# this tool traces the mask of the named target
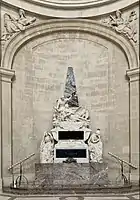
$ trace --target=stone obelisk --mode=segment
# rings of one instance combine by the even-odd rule
[[[72,67],[68,67],[66,80],[64,92],[64,97],[66,98],[72,96],[71,100],[69,102],[69,106],[75,107],[79,107],[78,97],[77,95],[76,84],[74,74],[73,69]]]

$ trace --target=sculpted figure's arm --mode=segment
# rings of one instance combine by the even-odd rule
[[[111,14],[110,17],[110,21],[111,25],[116,25],[116,18],[114,18]]]

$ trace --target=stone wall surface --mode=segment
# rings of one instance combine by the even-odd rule
[[[107,152],[111,152],[132,163],[139,165],[139,109],[139,79],[129,83],[126,73],[130,66],[126,54],[117,44],[117,40],[107,40],[105,36],[100,38],[95,30],[94,35],[87,31],[83,31],[79,25],[78,30],[56,30],[55,32],[39,35],[42,32],[35,27],[34,32],[39,34],[19,47],[12,62],[12,74],[15,70],[15,76],[11,88],[10,75],[6,75],[7,77],[2,83],[2,89],[0,94],[2,98],[2,107],[1,134],[2,146],[1,151],[3,155],[1,161],[2,177],[8,177],[4,182],[5,186],[9,184],[9,177],[11,178],[10,172],[7,170],[10,165],[17,162],[32,153],[37,154],[24,164],[24,171],[32,181],[33,177],[35,164],[39,162],[39,149],[44,131],[52,129],[52,122],[53,108],[56,104],[56,100],[63,95],[67,70],[69,66],[73,67],[75,75],[78,95],[80,105],[87,108],[90,113],[91,123],[91,127],[94,132],[97,128],[101,128],[101,137],[104,147],[104,158],[108,164],[109,168],[109,177],[113,180],[118,174],[118,165],[117,161],[109,156]],[[16,18],[19,7],[25,9],[27,17],[37,17],[36,23],[48,22],[52,15],[56,17],[64,17],[64,13],[58,9],[58,13],[55,12],[51,15],[44,16],[44,8],[40,7],[40,14],[37,7],[33,12],[34,5],[28,9],[26,4],[15,5],[18,1],[14,0],[12,8],[10,2],[3,0],[9,3],[2,5],[1,20],[2,33],[4,29],[4,21],[3,17],[4,13],[8,13]],[[107,9],[100,13],[99,8],[94,14],[91,9],[87,16],[87,9],[80,11],[75,11],[75,17],[84,17],[90,17],[88,21],[96,20],[103,25],[102,20],[107,19],[109,15],[114,14],[115,8],[122,9],[124,19],[134,9],[137,13],[137,17],[139,18],[137,1],[130,1],[125,8],[125,3],[115,7],[112,3],[113,9]],[[116,36],[124,39],[132,45],[138,56],[139,40],[135,43],[121,34],[113,32]],[[4,50],[9,51],[9,44],[14,40],[14,36],[8,41],[2,44],[2,55],[4,54]],[[131,177],[134,181],[138,179],[138,171],[132,171]],[[18,33],[21,38],[26,36],[28,39],[27,30]],[[74,18],[72,14],[74,11],[67,11],[67,18]],[[14,173],[18,173],[20,168],[16,167]],[[55,27],[55,23],[49,28]],[[138,19],[137,21],[137,32],[138,30]],[[109,28],[105,30],[109,33]],[[135,68],[139,66],[131,66]],[[128,167],[126,171],[128,174]]]
[[[52,120],[53,108],[58,98],[63,95],[67,69],[68,65],[74,67],[78,94],[80,105],[86,107],[90,112],[92,130],[95,131],[99,126],[101,129],[101,135],[104,145],[104,155],[106,156],[109,151],[122,155],[128,160],[128,154],[129,144],[128,140],[129,136],[128,127],[128,84],[124,74],[127,68],[127,62],[122,52],[116,47],[95,36],[72,33],[59,33],[33,41],[20,50],[16,56],[13,65],[13,69],[16,70],[16,79],[13,84],[13,135],[14,139],[13,143],[14,159],[14,163],[20,159],[25,157],[32,152],[38,153],[38,150],[44,131],[52,129]],[[122,61],[118,63],[118,57]],[[24,134],[24,138],[20,136]],[[89,40],[83,38],[85,37]]]

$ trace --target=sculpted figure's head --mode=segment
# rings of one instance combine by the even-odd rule
[[[45,131],[44,138],[44,142],[46,143],[53,140],[53,139],[50,133],[46,132]]]
[[[135,16],[136,14],[135,10],[134,12],[133,10],[130,14],[131,16]]]
[[[116,16],[117,18],[121,18],[122,14],[120,10],[117,10],[116,12]]]
[[[91,137],[91,141],[92,143],[96,143],[99,142],[100,139],[98,135],[94,134],[92,134]]]
[[[4,16],[4,22],[8,21],[6,20],[11,20],[11,16],[9,14],[5,13]]]
[[[130,14],[129,19],[130,22],[137,19],[137,16],[136,11],[132,11]]]
[[[100,135],[100,130],[99,127],[96,131],[96,134]]]
[[[19,14],[20,18],[21,16],[25,17],[25,11],[23,9],[19,9]]]

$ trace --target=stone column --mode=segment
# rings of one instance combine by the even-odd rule
[[[131,162],[136,166],[139,168],[139,80],[140,70],[139,68],[136,68],[128,70],[127,71],[126,73],[129,79],[129,84],[130,90],[129,95],[130,101],[129,99],[130,104],[129,109],[130,107],[129,123],[130,121],[130,136],[129,134],[130,140],[129,144],[130,146],[130,158],[129,162]],[[132,169],[130,170],[131,174],[130,179],[132,182],[137,182],[139,178],[139,169],[135,170],[136,169]]]
[[[9,168],[12,164],[12,106],[12,80],[14,76],[15,73],[14,70],[4,69],[6,68],[0,68],[0,80],[1,86],[0,90],[1,94],[1,103],[0,107],[1,111],[1,124],[0,122],[1,128],[1,164],[0,162],[1,169],[0,174],[2,182],[2,186],[9,186],[12,181],[12,173],[8,171],[8,166]]]
[[[2,159],[2,149],[1,151],[2,145],[1,146],[2,142],[2,87],[1,74],[0,77],[0,193],[2,190],[2,161],[1,163]]]

